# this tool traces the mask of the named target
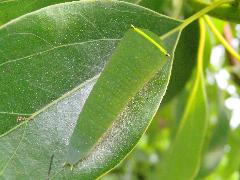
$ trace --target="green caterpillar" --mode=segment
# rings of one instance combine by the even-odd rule
[[[125,109],[131,99],[162,69],[169,58],[169,53],[160,45],[161,41],[159,37],[149,31],[143,31],[132,26],[133,29],[128,30],[116,48],[101,74],[84,105],[70,140],[69,148],[67,156],[67,163],[73,168],[74,165],[88,156],[96,146],[99,141],[113,124],[113,123]]]

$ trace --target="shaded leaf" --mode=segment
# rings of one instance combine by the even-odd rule
[[[198,67],[195,82],[193,86],[192,91],[189,98],[182,118],[180,122],[179,128],[174,141],[166,157],[165,163],[163,165],[162,170],[160,175],[160,179],[173,180],[178,180],[193,179],[197,172],[199,168],[201,158],[201,154],[206,133],[207,127],[207,119],[206,115],[207,111],[206,108],[204,84],[202,69],[203,55],[204,42],[205,36],[205,31],[202,24],[200,29],[202,30],[200,43],[198,55]]]
[[[208,140],[206,140],[204,153],[203,154],[203,158],[201,167],[199,171],[198,178],[202,178],[207,176],[215,170],[223,158],[225,151],[225,145],[226,145],[230,129],[229,124],[229,117],[225,107],[224,106],[224,100],[227,93],[218,88],[217,84],[213,85],[208,84],[207,89],[207,93],[209,109],[209,121],[214,117],[216,118],[216,124],[214,124],[212,128],[211,125],[208,130]],[[208,27],[207,29],[206,40],[204,52],[204,68],[205,72],[210,71],[206,68],[211,66],[210,62],[210,57],[212,48],[216,43],[215,37],[212,33]]]

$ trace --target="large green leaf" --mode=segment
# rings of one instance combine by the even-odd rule
[[[178,131],[174,140],[172,146],[167,154],[160,176],[160,179],[169,180],[184,180],[193,179],[198,171],[200,164],[202,150],[207,128],[207,118],[206,116],[207,112],[205,98],[205,94],[203,74],[202,70],[204,41],[205,35],[203,26],[201,35],[202,39],[200,43],[198,59],[198,66],[195,81],[183,115],[180,123]]]
[[[53,13],[50,9],[42,10],[31,16],[25,16],[18,20],[2,27],[0,34],[2,42],[0,45],[1,51],[1,67],[5,70],[1,72],[1,84],[5,85],[0,87],[1,92],[0,96],[2,101],[0,105],[1,113],[1,119],[6,119],[0,121],[1,125],[0,132],[5,132],[16,124],[16,119],[20,116],[27,116],[40,109],[45,105],[67,92],[86,80],[98,74],[104,65],[103,58],[108,59],[115,47],[121,37],[131,24],[151,29],[152,31],[160,33],[165,32],[179,23],[173,20],[169,24],[170,18],[159,18],[158,14],[151,12],[150,18],[149,23],[145,17],[150,11],[129,4],[121,3],[118,8],[118,2],[104,3],[108,11],[104,12],[104,7],[89,12],[85,9],[91,4],[95,7],[99,2],[90,2],[86,1],[79,4],[83,6],[79,11],[71,4],[69,5],[70,11],[63,7],[61,12],[69,15],[64,16],[57,12],[57,7],[53,6],[51,8],[56,9]],[[130,7],[138,10],[134,13],[126,12]],[[91,66],[94,59],[94,70]],[[137,16],[138,11],[143,15]],[[66,50],[70,52],[66,57]],[[157,30],[160,26],[162,30]],[[159,27],[155,26],[158,22]],[[40,59],[40,62],[34,59]],[[118,9],[115,11],[116,5]],[[118,18],[121,22],[117,22]],[[57,22],[56,18],[59,18]]]
[[[110,59],[111,59],[106,65],[104,69],[84,105],[70,141],[67,162],[71,164],[74,164],[81,160],[89,154],[101,137],[104,137],[105,132],[112,127],[112,123],[118,118],[132,97],[144,87],[148,81],[152,79],[156,74],[166,63],[168,58],[166,56],[164,48],[160,45],[161,43],[159,37],[148,31],[144,32],[141,30],[134,28],[126,33]]]
[[[1,127],[1,133],[7,132],[0,137],[0,174],[3,179],[23,179],[34,177],[44,179],[48,178],[48,172],[52,155],[54,155],[50,174],[58,179],[66,174],[85,179],[96,177],[114,167],[134,146],[145,130],[157,109],[166,89],[171,72],[172,60],[165,65],[164,70],[159,72],[131,101],[111,129],[106,132],[106,136],[85,160],[81,162],[73,172],[63,168],[68,143],[79,114],[85,101],[99,74],[121,38],[131,24],[143,28],[147,28],[160,36],[176,26],[179,22],[135,5],[113,1],[82,1],[51,6],[19,18],[1,27],[0,32],[1,41],[0,72],[0,93],[1,102],[0,107],[1,113],[0,120],[1,124],[7,124],[5,129]],[[177,35],[165,40],[166,47],[171,54],[173,53],[177,37]],[[31,121],[27,121],[17,126],[9,132],[5,131],[15,126],[17,117],[22,115],[31,116]]]
[[[172,73],[172,77],[170,81],[170,87],[167,92],[166,96],[164,99],[164,103],[170,100],[181,91],[191,75],[192,70],[195,66],[196,53],[198,42],[198,36],[193,37],[189,35],[190,33],[194,35],[198,33],[198,28],[197,23],[193,23],[196,25],[191,25],[184,30],[183,34],[180,39],[179,44],[176,51],[175,58],[176,59],[174,64]],[[71,1],[73,0],[42,0],[34,1],[30,0],[12,1],[13,0],[7,1],[3,0],[2,3],[0,1],[0,25],[20,16],[38,9],[54,4]],[[140,5],[162,13],[167,13],[163,10],[169,9],[170,2],[164,2],[156,0],[122,0],[131,3],[138,4]],[[182,71],[182,67],[184,67],[186,71]],[[189,60],[193,60],[190,63]]]

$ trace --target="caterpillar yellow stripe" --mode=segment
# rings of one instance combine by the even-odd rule
[[[165,49],[158,43],[145,33],[141,30],[138,28],[137,28],[133,25],[130,26],[133,28],[134,32],[135,31],[149,41],[153,44],[163,53],[168,57],[170,57],[170,55],[167,51],[166,49]]]

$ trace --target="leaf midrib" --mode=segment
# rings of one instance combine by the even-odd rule
[[[1,138],[7,135],[23,125],[27,123],[32,121],[35,117],[42,113],[46,110],[48,109],[62,100],[78,91],[80,89],[90,82],[96,80],[99,76],[99,74],[91,78],[86,80],[79,85],[73,89],[67,92],[55,100],[54,100],[42,108],[35,112],[31,114],[31,116],[27,118],[24,122],[18,125],[1,135],[0,134],[0,138]]]

